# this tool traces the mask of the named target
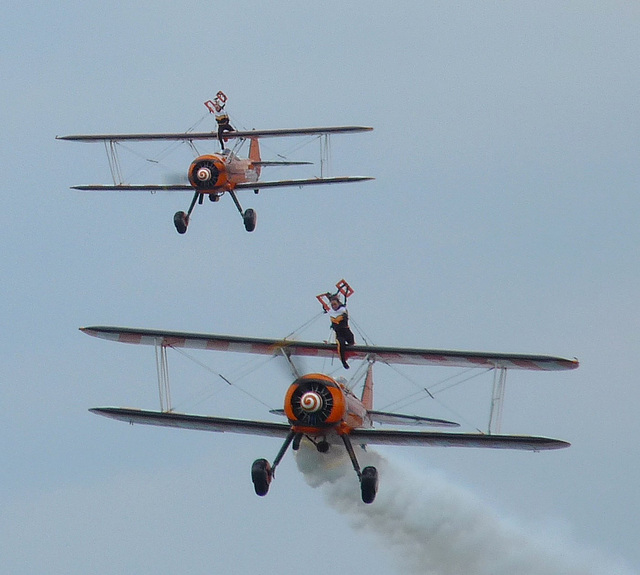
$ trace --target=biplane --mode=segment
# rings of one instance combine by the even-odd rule
[[[570,445],[565,441],[543,437],[492,433],[465,433],[449,431],[407,430],[376,426],[405,425],[446,428],[458,427],[458,423],[439,419],[374,410],[374,394],[373,367],[375,363],[432,366],[476,367],[494,370],[499,376],[494,379],[494,399],[499,396],[495,391],[504,388],[507,369],[547,371],[576,369],[579,364],[577,360],[541,355],[506,354],[356,345],[348,347],[350,359],[367,362],[362,392],[357,395],[344,380],[322,373],[303,373],[296,367],[292,356],[336,359],[336,346],[330,343],[271,339],[100,326],[80,328],[88,335],[123,343],[156,346],[156,359],[166,353],[167,348],[182,348],[254,354],[281,355],[291,364],[294,380],[285,392],[283,409],[273,410],[274,414],[286,417],[287,422],[244,420],[174,412],[168,403],[163,403],[161,391],[161,411],[113,407],[101,407],[90,409],[94,413],[125,422],[216,432],[226,432],[278,438],[284,441],[272,464],[266,459],[257,459],[251,466],[251,476],[256,494],[263,496],[267,494],[276,469],[290,446],[297,451],[303,438],[310,441],[321,454],[331,449],[345,448],[360,483],[362,502],[373,503],[378,489],[378,473],[375,467],[368,466],[361,469],[353,445],[391,445],[495,448],[537,451],[564,448]],[[161,367],[166,378],[166,355],[158,364],[158,378],[161,385]]]
[[[298,136],[316,136],[325,139],[326,146],[330,135],[372,131],[372,127],[356,126],[345,126],[237,131],[228,126],[231,131],[224,131],[224,137],[218,132],[201,132],[134,134],[109,134],[57,136],[56,139],[84,142],[101,142],[105,144],[114,185],[76,185],[72,189],[87,191],[192,191],[193,196],[187,212],[179,211],[174,214],[174,224],[178,233],[186,233],[195,204],[202,204],[206,195],[212,202],[216,202],[226,193],[231,197],[242,218],[246,231],[251,232],[256,228],[257,214],[253,208],[243,209],[236,193],[243,190],[253,190],[256,194],[264,188],[301,187],[319,185],[357,182],[374,179],[370,177],[357,176],[325,177],[322,172],[323,158],[321,158],[321,173],[319,177],[301,179],[261,180],[262,167],[306,165],[312,162],[282,160],[266,161],[261,158],[259,139]],[[196,156],[187,170],[187,182],[174,184],[128,184],[123,182],[118,157],[118,144],[124,142],[142,142],[146,141],[171,141],[184,142],[190,145]],[[203,155],[197,152],[194,141],[220,140],[222,151]],[[219,91],[216,100],[205,102],[210,111],[215,111],[210,105],[216,105],[221,97],[227,98]],[[248,158],[241,157],[240,152],[246,141],[249,141]],[[234,140],[235,144],[231,149],[225,148],[223,141]]]

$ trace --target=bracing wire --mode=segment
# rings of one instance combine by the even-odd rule
[[[268,409],[272,409],[272,406],[247,390],[239,386],[237,382],[260,368],[274,358],[270,355],[268,358],[237,376],[233,377],[226,377],[206,364],[200,361],[182,349],[169,346],[176,351],[205,370],[221,379],[230,386],[259,403]],[[205,390],[195,405],[201,403],[213,395],[212,390]],[[196,401],[193,397],[190,402]]]
[[[319,313],[297,328],[289,334],[285,336],[284,340],[293,339],[297,337],[305,330],[322,316],[324,315],[324,312],[319,312]]]
[[[479,377],[495,369],[491,368],[477,372],[474,368],[470,368],[461,373],[449,377],[429,387],[423,386],[413,380],[393,365],[385,362],[386,365],[407,381],[418,388],[417,391],[405,397],[384,406],[383,410],[394,409],[402,409],[425,399],[430,398],[442,407],[452,413],[456,418],[475,429],[481,433],[485,433],[460,413],[435,396],[446,390],[450,389],[477,377]],[[434,388],[443,384],[470,371],[475,371],[472,375],[458,381],[455,381],[446,386],[434,391]]]

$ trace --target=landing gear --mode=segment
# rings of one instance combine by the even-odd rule
[[[180,234],[184,234],[186,233],[189,221],[189,217],[186,213],[182,211],[177,211],[174,216],[174,224],[178,233]]]
[[[242,213],[245,228],[247,232],[251,232],[255,229],[256,225],[257,217],[256,211],[250,208],[246,210]]]
[[[273,471],[269,463],[266,459],[257,459],[252,465],[251,472],[251,476],[255,491],[258,496],[265,496],[268,492],[270,483],[273,476]]]
[[[256,225],[257,218],[257,214],[254,209],[249,208],[243,212],[242,206],[240,204],[234,191],[230,189],[229,193],[232,198],[237,209],[243,219],[244,225],[247,232],[251,232],[255,229]]]
[[[191,203],[189,208],[187,212],[179,211],[174,214],[174,224],[178,233],[181,234],[185,234],[187,230],[191,214],[197,201],[200,205],[202,203],[204,198],[204,194],[196,191],[194,195]]]
[[[360,479],[361,485],[361,495],[363,503],[369,504],[373,502],[377,493],[378,481],[378,473],[376,468],[372,466],[367,466],[362,471]]]
[[[341,435],[354,469],[360,481],[361,487],[361,496],[364,503],[369,504],[373,502],[377,494],[378,480],[378,476],[377,469],[372,466],[368,466],[361,470],[351,443],[350,438],[346,435]]]
[[[299,445],[302,435],[291,430],[288,434],[272,465],[265,459],[258,459],[253,462],[251,470],[251,476],[255,491],[258,496],[265,496],[268,492],[270,483],[275,476],[275,469],[282,459],[291,443]]]
[[[174,216],[174,224],[176,229],[179,234],[185,234],[188,227],[191,214],[196,204],[202,205],[204,199],[205,193],[196,191],[189,208],[187,212],[181,211],[176,212]],[[228,190],[239,212],[243,219],[244,226],[247,232],[251,232],[255,230],[257,219],[257,214],[255,210],[251,208],[243,210],[234,191]],[[216,193],[214,192],[206,192],[211,202],[218,202],[223,192]]]

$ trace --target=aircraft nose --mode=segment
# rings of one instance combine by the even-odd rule
[[[212,178],[212,174],[210,169],[207,167],[202,167],[197,170],[196,175],[197,179],[202,182],[206,182]]]
[[[303,394],[300,400],[300,405],[303,410],[308,413],[314,413],[320,410],[323,406],[323,401],[320,395],[314,391],[310,391]]]

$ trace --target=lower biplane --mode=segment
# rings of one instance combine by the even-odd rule
[[[229,194],[242,218],[246,229],[249,233],[256,228],[257,214],[253,208],[243,209],[235,192],[243,190],[252,190],[257,194],[261,189],[283,187],[302,187],[315,185],[357,182],[374,178],[359,176],[325,177],[323,173],[323,158],[321,158],[321,172],[319,177],[303,179],[260,180],[262,168],[272,166],[287,166],[311,164],[312,162],[279,160],[262,161],[258,139],[297,136],[316,136],[324,139],[327,147],[329,135],[370,131],[372,127],[354,126],[322,127],[241,131],[233,130],[224,132],[224,137],[215,132],[162,133],[148,134],[110,134],[58,136],[57,139],[85,142],[101,142],[105,144],[114,185],[72,185],[72,189],[87,191],[193,191],[193,198],[187,211],[177,211],[174,216],[174,224],[179,234],[186,233],[195,204],[202,204],[206,195],[213,202],[217,202],[224,193]],[[175,184],[128,184],[123,181],[118,158],[118,144],[122,142],[136,142],[141,141],[175,141],[188,143],[196,156],[187,170],[187,182]],[[222,141],[234,140],[235,144],[231,149],[223,148],[220,153],[200,154],[196,151],[194,142],[216,140]],[[250,144],[247,158],[241,157],[240,151],[247,139]]]
[[[579,365],[577,360],[540,355],[504,354],[355,345],[349,348],[349,358],[368,362],[363,388],[359,396],[343,381],[322,373],[300,373],[292,361],[292,356],[337,358],[336,345],[323,343],[111,327],[86,327],[81,329],[85,334],[117,342],[155,346],[157,356],[165,359],[158,362],[158,375],[161,380],[161,364],[166,370],[166,348],[181,348],[284,356],[292,366],[295,379],[286,391],[283,409],[272,412],[287,417],[288,423],[223,418],[174,412],[161,398],[161,411],[111,407],[101,407],[90,410],[95,413],[125,422],[217,432],[227,432],[279,438],[284,441],[272,464],[266,459],[258,459],[252,464],[251,475],[255,491],[260,496],[266,495],[277,467],[290,446],[297,451],[303,438],[309,439],[322,454],[341,445],[346,450],[360,482],[362,501],[372,503],[377,493],[378,473],[375,467],[369,466],[361,470],[353,445],[394,445],[495,448],[537,451],[569,447],[568,442],[543,437],[489,433],[469,433],[375,428],[373,424],[443,427],[458,427],[457,423],[446,420],[376,411],[373,404],[373,367],[374,363],[439,366],[476,367],[494,370],[501,375],[494,380],[494,397],[496,386],[504,386],[507,369],[551,371],[574,369]]]

